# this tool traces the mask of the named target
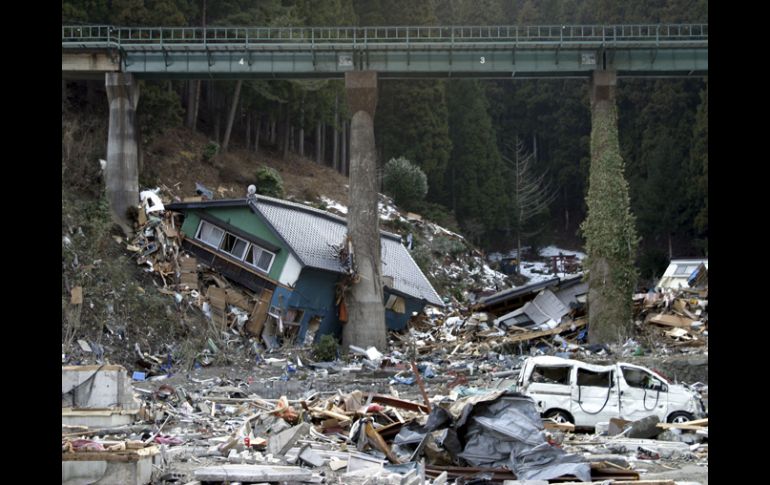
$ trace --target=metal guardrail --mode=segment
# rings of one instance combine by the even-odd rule
[[[104,25],[86,26],[62,26],[62,47],[79,47],[85,45],[117,45],[124,48],[133,46],[234,44],[241,45],[287,44],[291,45],[340,44],[352,45],[385,44],[456,43],[512,42],[518,44],[546,44],[550,45],[635,43],[652,44],[686,42],[708,42],[708,24],[642,24],[638,25],[557,25],[535,26],[425,26],[391,27],[209,27],[205,29],[198,27],[120,27]]]

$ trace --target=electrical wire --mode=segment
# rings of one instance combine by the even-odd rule
[[[582,386],[578,383],[578,393],[579,391],[578,400],[578,404],[581,410],[587,414],[591,415],[595,415],[601,412],[606,406],[609,400],[610,395],[612,387],[612,373],[609,374],[609,379],[606,398],[603,404],[600,409],[595,412],[590,412],[585,410],[582,405]]]
[[[644,390],[643,405],[645,411],[650,411],[654,409],[657,405],[659,401],[660,393],[660,388],[657,389],[656,397],[655,402],[651,408],[647,408],[646,403],[647,389],[645,386]]]

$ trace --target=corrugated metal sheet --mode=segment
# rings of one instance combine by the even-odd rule
[[[256,204],[250,205],[265,217],[280,235],[293,249],[304,265],[336,272],[343,271],[334,246],[341,244],[347,232],[346,220],[342,218],[323,211],[299,204],[258,195]],[[382,275],[393,279],[392,289],[439,306],[443,306],[443,302],[396,235],[384,233],[381,238]]]
[[[568,309],[550,289],[544,289],[531,301],[527,303],[522,307],[497,319],[495,323],[511,324],[521,319],[516,318],[522,315],[526,315],[532,322],[532,326],[540,326],[552,320],[558,324],[561,320],[563,316],[569,313]]]
[[[588,291],[588,282],[581,282],[567,287],[560,287],[555,293],[556,296],[565,307],[569,308],[571,303],[577,303],[578,296],[586,294]]]

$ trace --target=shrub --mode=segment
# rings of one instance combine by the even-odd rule
[[[266,166],[262,166],[257,170],[256,177],[256,190],[258,194],[279,198],[283,198],[284,192],[283,182],[279,173],[275,170]]]
[[[213,141],[209,141],[205,147],[203,151],[203,157],[205,161],[210,161],[213,157],[217,155],[220,147],[217,143]]]
[[[384,170],[383,185],[385,192],[393,197],[396,204],[409,210],[417,207],[427,194],[428,188],[427,177],[423,171],[404,157],[400,157],[389,160],[386,164]]]
[[[320,361],[332,361],[337,358],[338,344],[336,339],[333,335],[327,334],[320,337],[319,341],[314,345],[313,352],[315,358]]]

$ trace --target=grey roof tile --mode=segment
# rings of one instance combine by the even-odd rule
[[[304,265],[336,272],[343,271],[334,246],[339,245],[347,233],[346,220],[333,214],[300,204],[264,196],[257,196],[256,208],[270,223],[280,235],[293,249]],[[400,237],[383,231],[381,237],[382,276],[393,277],[392,289],[439,306],[443,306],[443,302],[401,242]]]

